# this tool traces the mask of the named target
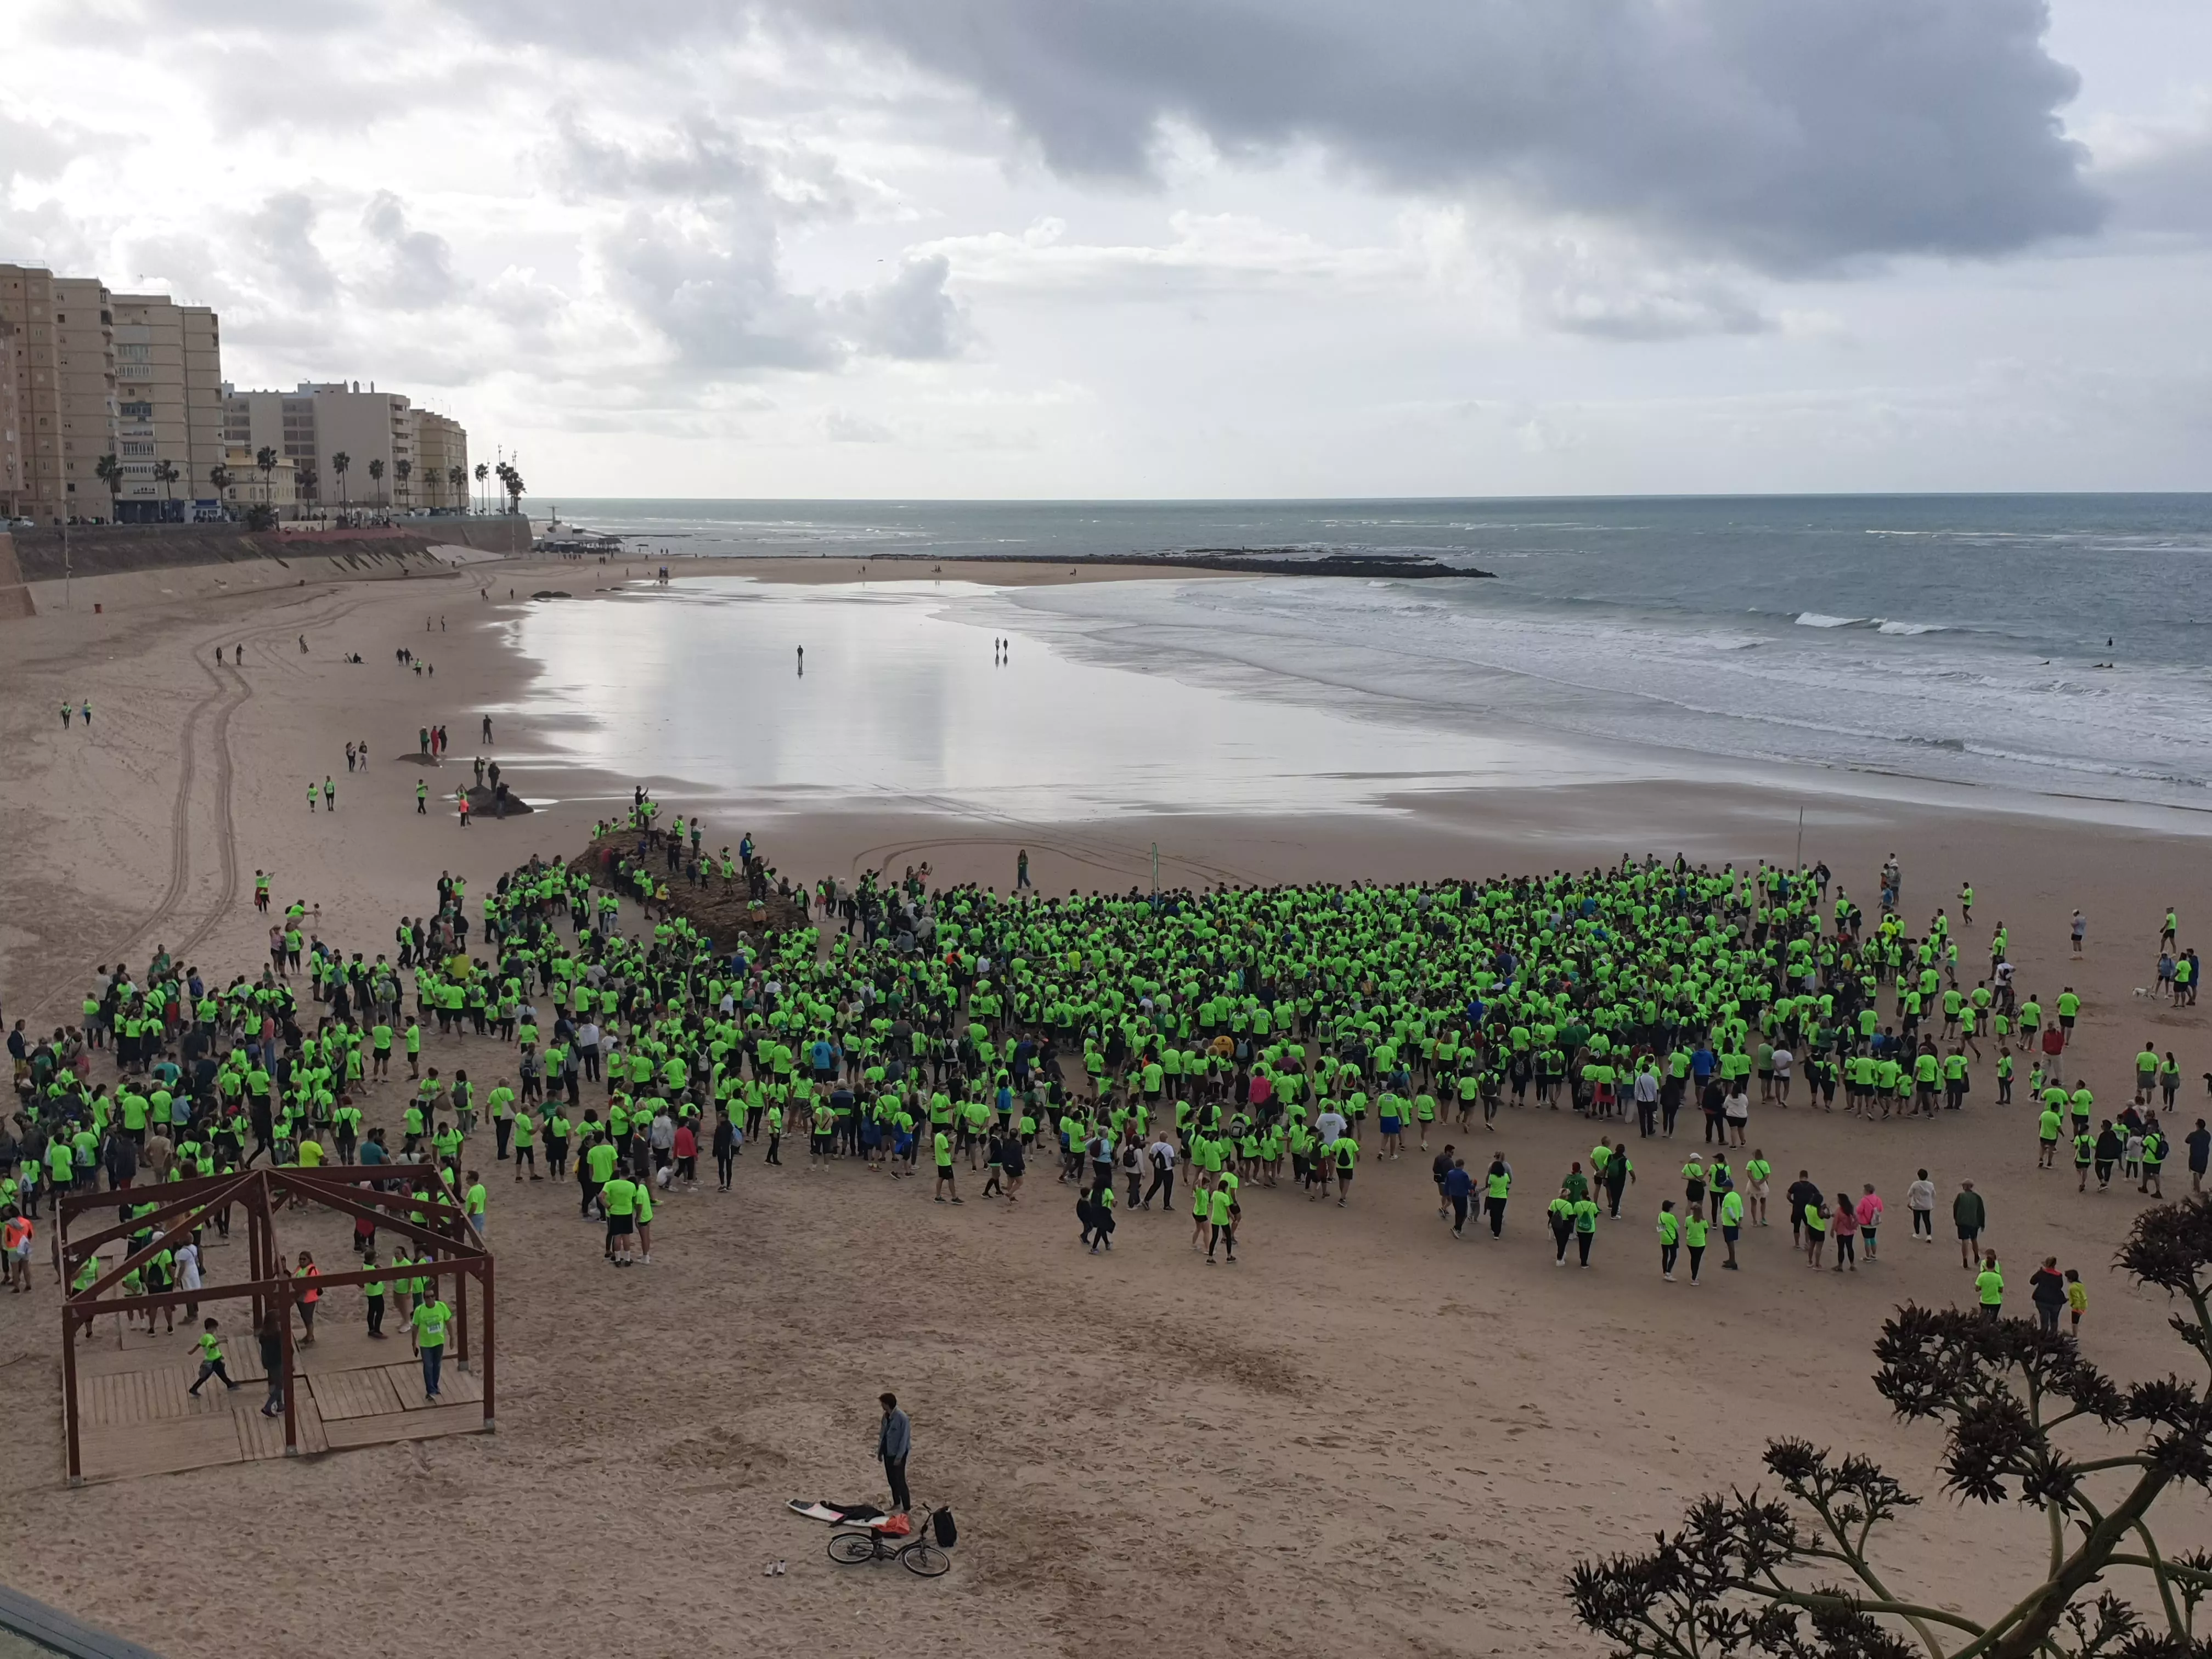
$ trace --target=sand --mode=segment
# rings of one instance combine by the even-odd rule
[[[1985,1086],[1960,1115],[1905,1125],[1755,1107],[1750,1135],[1784,1176],[1879,1184],[1893,1207],[1881,1262],[1853,1276],[1807,1273],[1779,1228],[1747,1238],[1743,1273],[1662,1285],[1649,1219],[1688,1146],[1638,1142],[1634,1219],[1605,1226],[1591,1273],[1555,1272],[1531,1193],[1595,1138],[1572,1114],[1503,1113],[1496,1139],[1524,1176],[1504,1243],[1452,1241],[1433,1218],[1425,1158],[1364,1166],[1352,1208],[1249,1193],[1241,1265],[1206,1270],[1188,1251],[1188,1217],[1124,1213],[1112,1256],[1079,1254],[1066,1191],[1034,1171],[1022,1206],[933,1206],[920,1184],[744,1159],[734,1195],[678,1194],[660,1209],[652,1267],[609,1271],[568,1187],[515,1185],[486,1160],[502,1307],[499,1433],[65,1491],[60,1480],[57,1294],[0,1299],[1,1543],[15,1586],[179,1659],[245,1650],[374,1655],[413,1640],[432,1596],[476,1659],[639,1652],[1088,1653],[1133,1637],[1285,1654],[1592,1652],[1559,1593],[1576,1556],[1635,1546],[1705,1488],[1754,1482],[1763,1441],[1789,1432],[1878,1454],[1929,1502],[1897,1527],[1882,1558],[1936,1602],[1985,1611],[2008,1600],[2035,1528],[1941,1497],[1936,1432],[1894,1424],[1867,1382],[1878,1322],[1896,1302],[1963,1297],[1955,1243],[1911,1243],[1901,1202],[1915,1167],[1978,1182],[2022,1301],[2027,1266],[2053,1253],[2091,1284],[2090,1351],[2124,1377],[2178,1366],[2162,1305],[2104,1271],[2138,1200],[2131,1191],[2077,1198],[2069,1174],[2038,1174],[2028,1108],[1996,1109]],[[599,568],[566,563],[46,616],[0,628],[0,992],[7,1020],[63,1018],[95,964],[168,946],[226,977],[260,959],[252,872],[320,907],[324,936],[374,951],[449,869],[480,890],[532,852],[571,856],[631,781],[537,768],[544,737],[507,716],[480,750],[476,713],[516,699],[527,673],[501,643],[506,588],[567,587],[588,605]],[[939,878],[1010,882],[1018,847],[1047,891],[1147,882],[1155,841],[1166,882],[1473,874],[1579,865],[1647,849],[1707,859],[1791,855],[1802,804],[1807,848],[1864,900],[1884,854],[1899,854],[1915,918],[1972,878],[1979,894],[1964,957],[2008,921],[2025,990],[2084,994],[2081,1069],[2112,1101],[2145,1035],[2183,1060],[2185,1121],[2204,1110],[2208,1012],[2140,1001],[2165,903],[2201,904],[2202,838],[1998,811],[1965,794],[1936,805],[1781,791],[1638,784],[1404,797],[1372,811],[1286,817],[1185,814],[1059,823],[851,798],[753,823],[773,860],[804,877],[930,860]],[[787,1497],[875,1498],[873,1396],[888,1386],[914,1410],[916,1495],[956,1505],[963,1536],[945,1579],[831,1565],[823,1528],[784,1512]],[[427,777],[447,794],[483,751],[544,811],[470,830],[413,812],[415,729],[441,719],[455,753]],[[429,1062],[498,1076],[501,1050],[430,1038]],[[2169,1550],[2212,1543],[2212,1515],[2185,1498],[2161,1537]],[[2091,916],[2088,957],[2069,962],[2064,924],[2076,904]],[[344,1241],[327,1223],[285,1240],[337,1257]],[[58,703],[89,697],[95,725],[61,732]],[[339,789],[335,818],[301,799],[328,772]],[[375,756],[366,778],[343,769],[348,738]],[[437,665],[421,679],[392,662],[404,645]],[[214,666],[214,647],[243,641],[246,667]],[[356,1321],[358,1301],[336,1292],[325,1320]],[[132,1341],[182,1358],[185,1336]]]

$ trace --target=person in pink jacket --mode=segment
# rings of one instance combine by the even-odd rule
[[[1864,1259],[1870,1262],[1876,1259],[1878,1229],[1885,1206],[1873,1183],[1866,1183],[1856,1207],[1856,1220],[1863,1242]]]

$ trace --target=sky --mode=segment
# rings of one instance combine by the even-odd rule
[[[515,456],[534,496],[1188,498],[1920,490],[2212,489],[2212,16],[2203,0],[9,0],[0,25],[0,256],[217,307],[228,378],[242,386],[370,380],[464,421],[476,459]]]

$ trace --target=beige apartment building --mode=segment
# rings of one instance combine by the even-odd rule
[[[58,309],[66,313],[58,296],[63,286],[48,270],[0,264],[0,324],[7,324],[15,343],[9,356],[13,365],[21,475],[17,511],[44,524],[56,523],[78,509],[70,485],[76,481],[64,462],[79,456],[79,444],[106,436],[101,424],[112,425],[105,388],[98,389],[89,406],[70,400],[71,380],[64,373]],[[106,448],[88,450],[88,470]],[[95,303],[93,314],[95,325],[100,307]],[[92,497],[88,492],[86,511],[92,510]],[[100,388],[100,376],[88,377]]]
[[[415,495],[419,504],[435,510],[465,510],[470,505],[469,466],[465,430],[457,421],[424,409],[416,412]]]
[[[467,506],[467,489],[456,490],[448,479],[452,467],[466,468],[466,434],[457,422],[414,407],[405,395],[362,389],[359,382],[301,382],[291,392],[224,390],[224,441],[251,454],[270,447],[297,466],[299,500],[305,506],[405,513],[428,509],[456,510]]]
[[[125,523],[191,519],[194,507],[214,508],[218,495],[210,475],[225,459],[218,322],[209,307],[180,307],[166,295],[114,295],[109,307],[114,318],[118,417],[116,452],[125,472],[116,515]]]
[[[24,459],[18,379],[21,373],[22,345],[14,324],[0,319],[0,520],[10,520],[23,514],[26,507]]]
[[[209,472],[222,460],[219,325],[214,312],[158,295],[112,295],[97,279],[59,277],[40,268],[0,264],[0,325],[11,343],[0,348],[10,392],[0,395],[0,433],[9,429],[11,402],[17,481],[9,501],[4,439],[0,439],[0,503],[44,525],[64,520],[158,521],[220,512]],[[113,454],[123,470],[114,487],[99,476],[100,458]]]
[[[108,520],[114,517],[115,498],[98,474],[100,458],[116,452],[117,411],[115,342],[109,292],[97,279],[56,277],[52,283],[52,319],[57,378],[59,386],[59,453],[65,513],[82,520]]]
[[[263,503],[273,507],[280,519],[293,520],[303,516],[304,505],[301,492],[302,475],[295,459],[279,455],[266,472],[257,464],[260,448],[227,447],[223,465],[228,477],[220,498],[230,518],[244,518],[246,509]]]

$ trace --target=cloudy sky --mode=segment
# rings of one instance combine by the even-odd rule
[[[0,24],[0,254],[217,307],[232,380],[371,379],[462,417],[478,451],[518,451],[536,495],[1384,495],[1728,490],[2212,488],[2212,17],[2198,0],[9,0]]]

